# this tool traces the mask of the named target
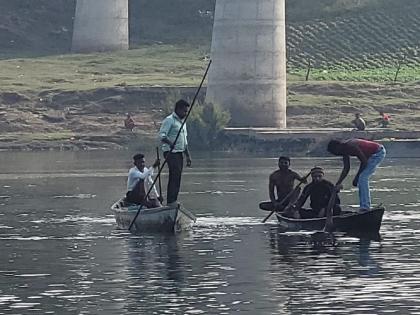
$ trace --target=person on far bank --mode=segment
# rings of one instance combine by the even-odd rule
[[[125,128],[131,131],[132,132],[135,126],[135,123],[133,119],[129,113],[126,113],[126,119],[124,120],[124,124]]]
[[[145,165],[145,159],[143,154],[137,154],[133,156],[133,162],[134,166],[129,170],[127,182],[127,192],[125,200],[129,203],[139,204],[149,208],[161,207],[161,202],[162,200],[157,191],[157,190],[154,184],[153,186],[147,199],[146,200],[146,195],[150,188],[153,183],[153,179],[154,171],[160,164],[159,158],[156,160],[152,166],[153,167],[147,168]]]
[[[187,132],[186,124],[184,124],[182,130],[181,127],[190,107],[189,103],[182,99],[176,102],[174,112],[164,119],[161,125],[159,133],[159,137],[162,143],[162,148],[164,156],[167,161],[169,172],[169,176],[167,190],[167,205],[172,206],[177,205],[177,201],[181,183],[181,179],[184,162],[183,155],[185,155],[187,168],[191,166],[191,157],[188,149]],[[175,142],[177,135],[180,130],[181,132],[175,144]]]
[[[360,113],[356,113],[355,115],[355,119],[352,122],[355,127],[355,129],[361,131],[365,130],[366,126],[366,122],[361,118],[361,114]]]
[[[299,197],[300,189],[299,189],[293,194],[290,193],[294,190],[294,184],[295,180],[297,180],[306,183],[306,179],[302,178],[299,174],[289,168],[290,166],[290,157],[280,156],[278,161],[278,165],[279,169],[272,173],[269,177],[269,192],[270,202],[261,202],[259,206],[262,210],[272,211],[274,210],[278,211],[282,211],[288,204],[294,201]]]
[[[380,122],[379,120],[380,127],[385,128],[387,128],[389,126],[390,122],[390,115],[385,113],[382,111],[380,111]]]
[[[371,198],[369,186],[369,178],[384,159],[386,155],[386,151],[383,145],[376,142],[357,138],[346,140],[332,140],[328,143],[327,150],[332,154],[343,157],[343,168],[335,189],[339,190],[342,186],[342,183],[348,174],[350,169],[350,157],[353,156],[358,158],[360,162],[359,170],[358,171],[352,182],[353,186],[358,187],[360,207],[360,212],[369,211],[371,206]]]

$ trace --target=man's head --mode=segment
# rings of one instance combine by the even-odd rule
[[[144,155],[139,153],[133,156],[133,163],[140,171],[144,171],[143,170],[145,166],[145,160]]]
[[[177,102],[175,105],[175,112],[179,118],[184,119],[186,116],[188,112],[190,105],[188,102],[182,99],[178,101]]]
[[[327,146],[327,151],[335,155],[342,155],[342,142],[339,140],[330,140]]]
[[[323,179],[324,173],[324,171],[322,167],[315,167],[311,169],[311,174],[312,182],[316,182],[315,183],[319,182]]]
[[[129,118],[132,116],[128,113],[126,113],[126,117]]]
[[[355,116],[356,118],[360,118],[361,114],[360,113],[356,113]]]
[[[289,168],[290,164],[290,159],[289,157],[281,156],[279,158],[278,165],[281,170],[287,170]]]

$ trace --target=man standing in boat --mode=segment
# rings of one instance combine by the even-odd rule
[[[188,149],[187,132],[186,124],[183,123],[190,107],[190,104],[184,100],[179,100],[175,105],[175,109],[173,113],[168,116],[163,120],[159,133],[159,137],[162,143],[162,148],[164,156],[167,161],[169,172],[169,176],[167,190],[167,205],[172,206],[176,205],[181,183],[181,179],[184,161],[182,156],[185,155],[187,168],[191,166],[191,157]],[[179,136],[177,140],[176,138],[179,132]],[[180,129],[183,124],[182,130]]]
[[[305,218],[326,217],[326,210],[332,195],[334,192],[336,194],[333,209],[333,214],[338,215],[341,213],[340,200],[333,184],[324,178],[324,170],[320,167],[315,167],[311,169],[311,183],[305,186],[301,195],[295,205],[289,209],[285,209],[285,216],[290,216],[296,218],[300,218],[307,219]],[[310,209],[302,209],[302,208],[309,196],[310,200]]]
[[[276,210],[277,211],[282,211],[289,203],[295,201],[299,195],[300,191],[301,190],[297,190],[293,195],[292,192],[294,189],[294,184],[295,180],[297,180],[306,183],[306,179],[301,177],[299,174],[290,169],[290,157],[280,156],[278,161],[278,165],[279,169],[271,174],[269,178],[269,190],[270,202],[264,202],[260,203],[260,209],[270,211]]]
[[[360,162],[360,166],[358,171],[352,182],[353,186],[358,187],[359,192],[360,212],[365,212],[370,210],[371,204],[371,199],[369,187],[369,178],[375,171],[385,157],[386,153],[384,146],[376,142],[367,140],[354,138],[346,141],[336,140],[332,140],[328,143],[327,150],[332,154],[343,157],[343,169],[336,186],[337,188],[341,186],[341,184],[348,174],[350,169],[350,157],[354,156],[358,158]]]
[[[127,187],[126,202],[137,204],[141,204],[149,208],[161,207],[160,199],[161,200],[156,188],[154,184],[147,199],[145,197],[150,188],[153,183],[153,178],[154,170],[159,166],[160,162],[157,158],[152,167],[148,168],[145,165],[145,159],[143,154],[137,154],[133,156],[134,163],[133,161],[134,166],[129,170],[127,182]]]

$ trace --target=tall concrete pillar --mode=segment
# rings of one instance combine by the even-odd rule
[[[73,34],[72,51],[77,52],[86,52],[116,50],[125,50],[129,48],[128,0],[77,0]]]
[[[217,0],[215,14],[211,52],[212,64],[209,73],[206,101],[217,103],[229,109],[232,117],[231,126],[236,127],[269,127],[286,128],[286,50],[285,27],[285,0]]]

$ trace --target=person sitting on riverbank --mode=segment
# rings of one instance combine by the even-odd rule
[[[135,123],[133,119],[129,113],[126,114],[126,119],[124,120],[124,124],[125,128],[131,131],[132,132],[135,126]]]
[[[272,211],[274,210],[278,211],[282,211],[289,203],[295,201],[299,195],[300,191],[299,188],[295,193],[291,194],[294,189],[294,181],[297,180],[306,183],[306,179],[302,178],[299,174],[289,169],[290,165],[290,157],[281,156],[278,161],[278,165],[279,169],[271,174],[269,177],[269,190],[270,202],[261,202],[259,206],[262,210]]]
[[[352,122],[355,127],[355,129],[361,131],[365,130],[366,126],[366,122],[361,118],[361,114],[360,113],[356,113],[355,115],[355,119]]]
[[[327,150],[334,155],[343,157],[343,169],[336,186],[339,187],[348,174],[350,169],[350,157],[353,156],[358,158],[360,162],[360,166],[358,171],[352,182],[353,186],[358,187],[360,207],[360,212],[364,212],[370,210],[371,204],[371,199],[369,187],[369,179],[370,177],[385,158],[386,152],[384,146],[376,142],[367,140],[354,138],[349,140],[341,141],[343,140],[332,140],[328,143]]]
[[[285,215],[290,217],[307,219],[305,218],[325,217],[327,208],[332,195],[334,193],[336,194],[333,209],[333,215],[338,215],[341,213],[340,200],[333,184],[324,178],[324,170],[320,167],[315,167],[311,169],[311,183],[305,186],[301,195],[295,205],[285,210]],[[306,209],[302,208],[309,196],[310,200],[310,209]]]
[[[127,202],[147,206],[145,207],[150,208],[161,207],[160,197],[155,186],[153,186],[147,199],[146,200],[146,195],[150,188],[153,183],[153,179],[154,169],[160,165],[160,161],[157,159],[151,168],[147,168],[145,165],[145,159],[143,154],[137,154],[133,156],[134,163],[133,161],[134,166],[129,170],[127,182],[127,192],[125,200]]]

